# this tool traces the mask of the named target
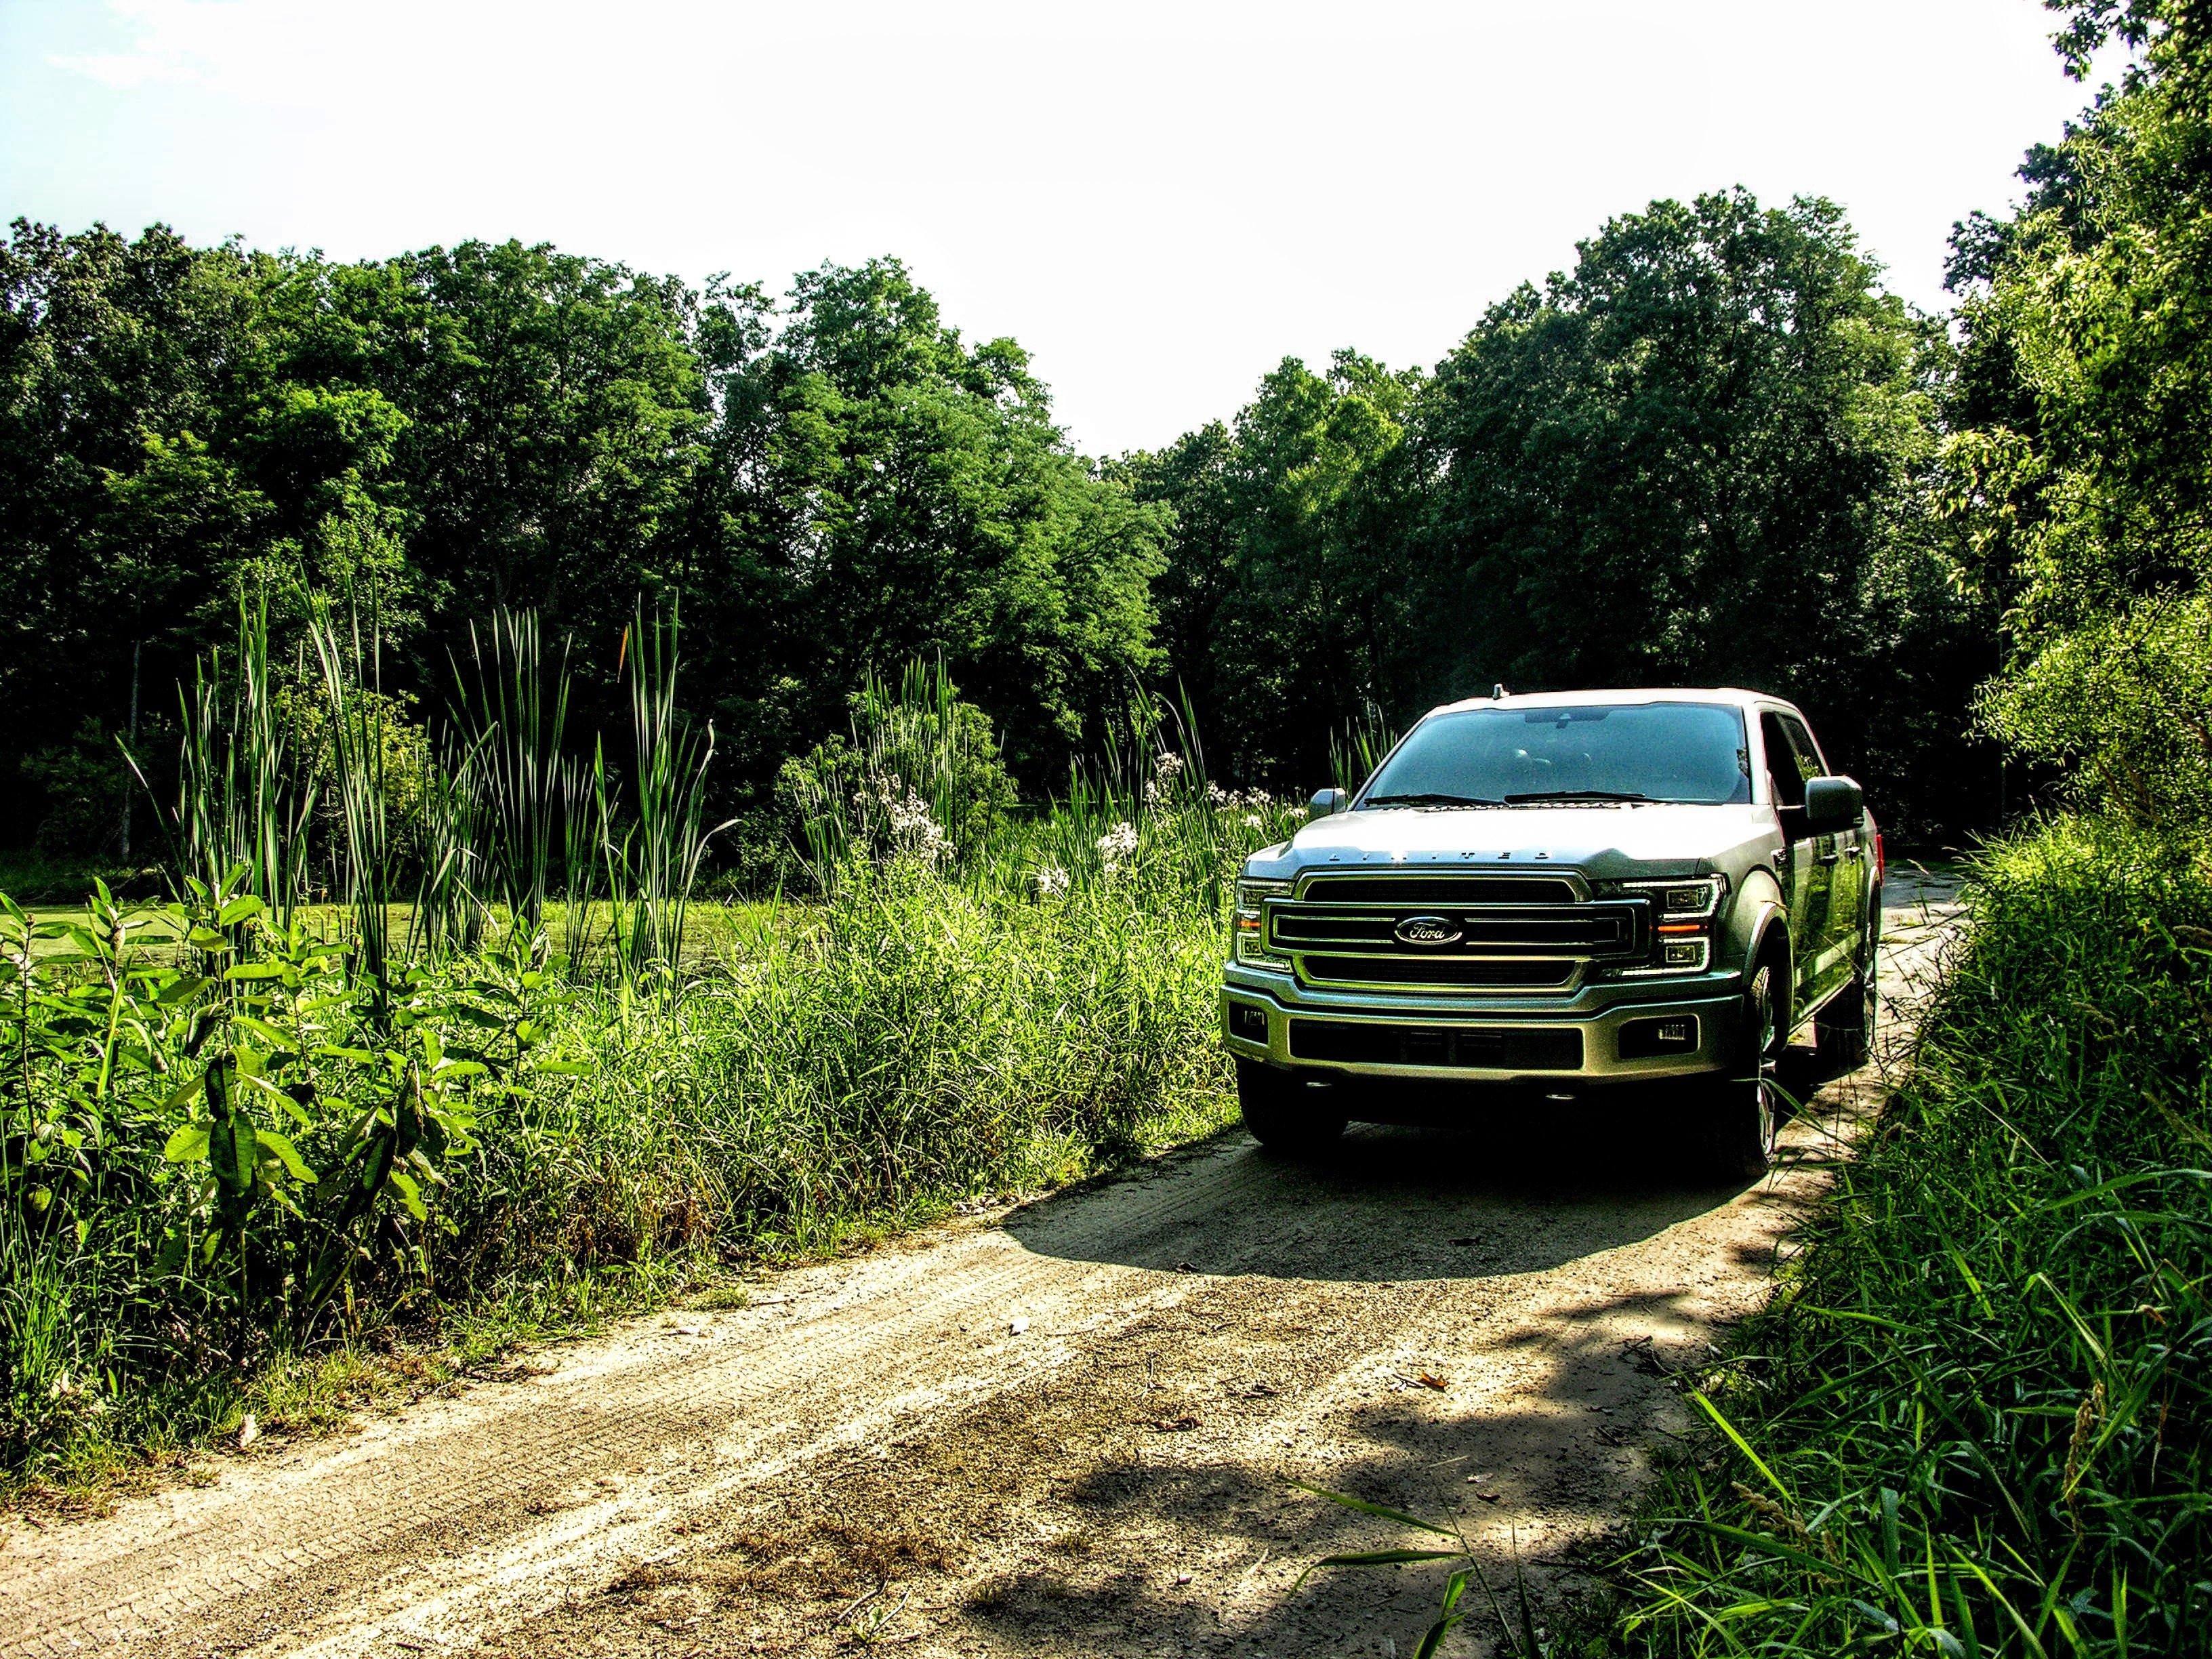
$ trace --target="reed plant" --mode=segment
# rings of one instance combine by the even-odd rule
[[[553,891],[564,801],[565,744],[571,683],[565,643],[556,655],[546,651],[537,612],[501,608],[481,629],[471,623],[468,661],[455,664],[457,708],[466,747],[447,763],[452,775],[463,781],[481,816],[482,874],[477,884],[503,907],[512,926],[532,938],[544,928],[547,901]]]
[[[727,824],[708,827],[705,822],[707,779],[715,745],[712,724],[696,725],[682,714],[678,700],[680,627],[674,610],[665,617],[638,615],[623,643],[630,712],[633,790],[624,803],[602,746],[595,754],[593,785],[610,907],[614,960],[627,987],[651,977],[672,985],[683,960],[685,924],[708,844]]]
[[[248,887],[283,923],[304,891],[314,797],[313,781],[294,750],[291,720],[270,671],[267,609],[241,602],[234,646],[228,655],[218,647],[197,663],[191,685],[180,688],[182,738],[177,799],[162,818],[169,835],[172,871],[213,888],[242,866]],[[129,758],[141,787],[153,793],[137,756]]]

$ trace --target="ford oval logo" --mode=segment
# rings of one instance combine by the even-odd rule
[[[1431,915],[1419,915],[1408,918],[1398,923],[1394,929],[1395,937],[1403,944],[1427,946],[1441,946],[1458,942],[1462,937],[1462,930],[1444,918]]]

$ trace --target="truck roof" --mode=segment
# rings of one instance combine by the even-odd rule
[[[1509,695],[1502,698],[1486,696],[1471,697],[1431,709],[1431,714],[1468,709],[1589,706],[1597,704],[1647,704],[1668,702],[1692,702],[1728,704],[1749,708],[1764,703],[1790,707],[1784,699],[1735,688],[1674,687],[1631,690],[1592,690]]]

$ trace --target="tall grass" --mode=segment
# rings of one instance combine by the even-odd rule
[[[228,660],[219,649],[198,663],[190,688],[180,688],[182,726],[178,799],[169,819],[173,865],[180,878],[196,878],[211,890],[242,866],[250,887],[283,922],[304,888],[314,793],[311,779],[297,764],[291,728],[270,672],[266,609],[241,605],[236,641]],[[145,775],[131,759],[143,786]]]
[[[675,623],[639,621],[624,651],[630,718],[623,766],[564,747],[565,678],[526,617],[499,618],[464,669],[455,723],[428,735],[408,727],[377,683],[377,638],[325,609],[314,618],[289,722],[278,718],[258,623],[203,679],[178,843],[192,850],[173,902],[41,924],[0,906],[0,1466],[14,1480],[61,1477],[169,1437],[212,1432],[262,1383],[396,1321],[426,1328],[469,1309],[602,1310],[675,1271],[813,1249],[972,1196],[1066,1180],[1220,1123],[1230,1108],[1212,1031],[1226,881],[1243,854],[1289,827],[1283,808],[1207,784],[1188,724],[1140,702],[1099,765],[1075,775],[1068,799],[1025,818],[1005,812],[987,733],[935,670],[871,686],[873,724],[897,739],[854,746],[811,849],[836,862],[807,897],[732,908],[690,948],[713,736],[681,719]],[[310,826],[340,903],[298,904]],[[889,836],[855,818],[889,800],[917,821]],[[320,816],[303,778],[324,778]]]
[[[565,644],[556,657],[546,651],[537,613],[501,609],[482,629],[471,625],[469,663],[455,665],[458,700],[467,747],[454,775],[469,779],[469,792],[481,804],[483,873],[478,881],[522,933],[533,937],[542,929],[558,865],[556,839],[564,805],[564,752],[571,685]]]
[[[2212,1026],[2212,878],[2196,850],[2101,823],[2069,820],[1990,848],[1973,863],[1972,941],[1925,1028],[1911,1077],[1814,1228],[1805,1252],[1694,1399],[1710,1432],[1704,1455],[1674,1470],[1649,1505],[1621,1632],[1631,1651],[1670,1655],[2177,1655],[2212,1650],[2212,1077],[2206,1033]]]

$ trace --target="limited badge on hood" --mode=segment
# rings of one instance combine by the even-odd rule
[[[1462,930],[1445,918],[1431,915],[1418,915],[1401,921],[1394,928],[1394,935],[1401,942],[1415,945],[1440,946],[1458,942],[1462,937]]]

